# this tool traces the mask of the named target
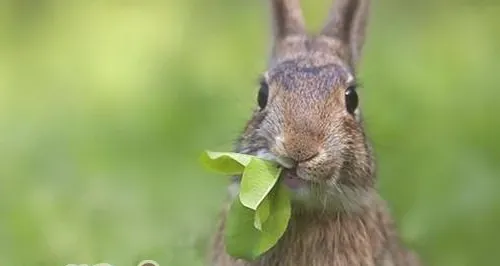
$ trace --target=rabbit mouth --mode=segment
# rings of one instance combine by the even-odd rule
[[[275,162],[282,167],[282,171],[280,177],[281,182],[285,185],[290,189],[295,190],[300,189],[308,185],[308,181],[298,176],[296,167],[293,161],[289,159],[284,157],[276,156],[268,151],[266,150],[262,150],[257,152],[257,156],[264,159],[270,160]]]
[[[283,184],[284,184],[291,189],[298,189],[303,187],[307,185],[307,181],[303,179],[298,177],[296,172],[296,168],[292,168],[290,169],[284,168],[280,176]]]

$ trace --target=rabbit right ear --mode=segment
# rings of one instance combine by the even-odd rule
[[[300,4],[300,0],[270,0],[272,16],[273,31],[274,47],[275,52],[280,52],[280,43],[288,37],[295,35],[301,35],[305,33],[305,26],[304,19],[301,8]]]

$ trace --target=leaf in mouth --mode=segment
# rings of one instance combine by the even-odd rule
[[[244,171],[242,177],[239,197],[242,204],[247,207],[253,210],[257,210],[257,208],[275,185],[281,172],[281,168],[276,167],[276,164],[256,158],[252,158]]]
[[[227,216],[224,236],[226,249],[229,255],[238,258],[249,260],[255,259],[273,247],[283,235],[286,230],[291,214],[291,208],[288,189],[278,181],[282,168],[272,162],[250,155],[226,152],[214,152],[206,151],[202,156],[201,161],[210,170],[229,175],[241,174],[240,192],[238,196],[232,203]]]
[[[201,157],[201,163],[207,168],[211,170],[219,173],[232,175],[237,174],[242,174],[245,168],[255,156],[230,152],[219,152],[205,151]]]
[[[262,223],[260,230],[256,228],[254,224],[255,220],[255,211],[244,206],[239,200],[235,200],[231,205],[226,222],[225,235],[225,242],[226,250],[232,257],[250,260],[254,260],[273,247],[283,235],[287,228],[291,213],[291,207],[287,187],[280,185],[273,188],[267,199],[269,199],[269,215],[266,221]]]

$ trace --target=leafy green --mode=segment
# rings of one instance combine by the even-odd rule
[[[259,205],[271,190],[277,181],[282,168],[275,167],[277,166],[273,163],[256,158],[253,157],[245,169],[242,177],[239,198],[243,205],[251,209],[256,210]]]
[[[278,241],[283,235],[287,228],[288,224],[291,214],[291,207],[289,193],[288,189],[283,185],[279,185],[274,187],[270,194],[270,210],[269,215],[267,219],[262,225],[262,235],[260,239],[261,240],[257,254],[260,254],[265,252],[275,245]]]
[[[254,211],[246,207],[238,200],[234,200],[228,213],[225,226],[225,242],[226,252],[232,256],[239,258],[254,260],[259,254],[255,252],[256,250],[255,246],[260,242],[261,234],[253,225],[255,213]]]
[[[264,199],[258,207],[255,213],[254,222],[254,227],[261,231],[262,229],[262,224],[266,222],[269,216],[270,212],[270,199],[266,196]]]
[[[255,211],[244,206],[239,200],[235,200],[232,204],[226,221],[225,238],[226,251],[233,257],[249,260],[254,260],[274,246],[283,235],[287,227],[291,213],[290,203],[287,189],[281,185],[274,188],[269,195],[269,203],[270,210],[268,218],[262,225],[260,232],[254,225],[254,221]]]
[[[224,174],[241,174],[245,168],[250,162],[254,156],[243,154],[228,152],[219,152],[205,151],[201,157],[201,161],[204,166],[211,170]]]
[[[283,235],[287,227],[291,214],[290,201],[287,188],[278,182],[281,170],[275,163],[250,155],[226,152],[214,152],[206,151],[202,156],[201,161],[208,169],[225,174],[242,174],[239,195],[232,203],[226,219],[226,226],[224,235],[226,250],[232,257],[250,260],[255,259],[273,247]]]

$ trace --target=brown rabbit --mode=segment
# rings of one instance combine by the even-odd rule
[[[372,149],[365,136],[361,113],[358,104],[355,69],[358,64],[363,46],[369,13],[370,0],[336,0],[330,12],[329,18],[319,35],[306,34],[299,0],[271,0],[274,39],[269,67],[262,77],[258,98],[258,106],[237,143],[235,151],[259,156],[276,161],[284,167],[282,181],[290,188],[292,196],[292,216],[287,230],[276,246],[254,261],[245,261],[233,258],[225,252],[223,232],[227,205],[224,209],[210,255],[210,264],[216,266],[258,265],[267,266],[410,266],[422,265],[417,256],[405,247],[398,237],[396,227],[385,203],[376,190],[376,172]],[[236,177],[230,188],[232,198],[236,196],[240,177]]]

